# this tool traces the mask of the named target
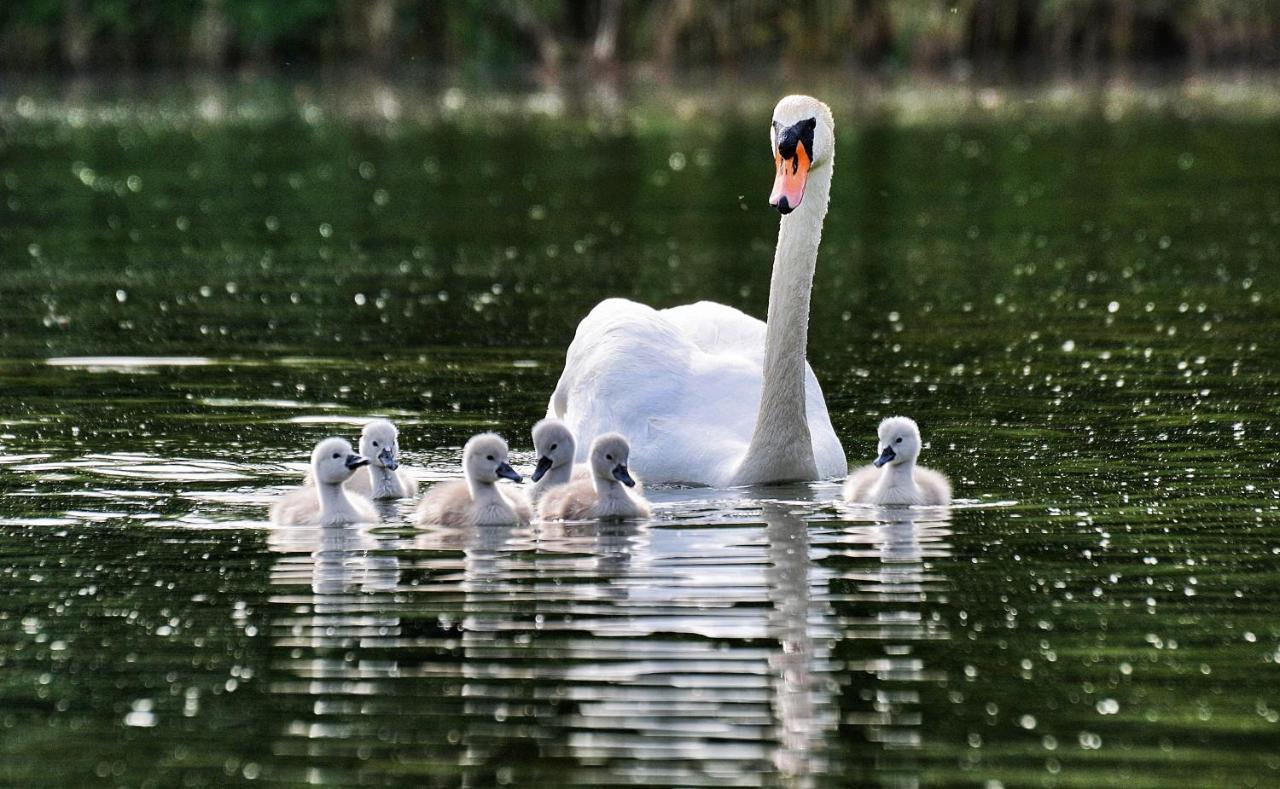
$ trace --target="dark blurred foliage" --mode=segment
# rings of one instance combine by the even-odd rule
[[[648,64],[663,70],[684,66],[750,67],[761,63],[847,65],[886,70],[930,71],[975,68],[1016,74],[1137,65],[1207,68],[1280,64],[1280,0],[793,0],[523,0],[22,0],[8,0],[0,5],[0,63],[11,68],[50,69],[282,66],[356,63],[386,69],[405,64],[492,69],[531,68],[550,77],[569,67],[595,71],[625,64]]]

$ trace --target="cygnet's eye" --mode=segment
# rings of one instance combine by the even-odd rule
[[[899,444],[902,443],[903,439],[904,438],[900,437],[895,440],[895,443]]]
[[[372,444],[374,447],[378,447],[379,445],[379,443],[377,441],[373,441]]]
[[[553,443],[550,448],[550,451],[555,451],[557,448],[558,444]]]
[[[334,453],[332,456],[333,459],[339,459],[340,457],[340,453]]]
[[[495,459],[493,455],[488,455],[487,458],[487,460],[492,461],[496,460]]]
[[[613,456],[611,455],[606,455],[606,460],[611,461],[613,460]]]

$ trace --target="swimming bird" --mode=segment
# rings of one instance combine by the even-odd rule
[[[417,508],[416,517],[419,524],[452,527],[523,524],[532,520],[532,509],[523,492],[517,489],[504,489],[495,483],[504,478],[518,483],[523,479],[508,463],[508,445],[499,435],[484,432],[473,437],[464,446],[462,464],[465,479],[439,483],[427,491]]]
[[[599,303],[580,323],[567,353],[565,367],[549,402],[548,416],[563,419],[578,439],[579,460],[595,436],[614,431],[631,437],[634,467],[648,482],[681,482],[720,486],[767,483],[840,477],[847,473],[846,456],[833,428],[819,383],[805,359],[811,291],[822,227],[828,207],[835,149],[834,123],[828,106],[809,96],[787,96],[775,107],[769,134],[776,175],[770,202],[782,214],[771,279],[767,324],[725,305],[705,301],[662,310],[615,297]]]
[[[535,503],[546,493],[554,488],[568,483],[575,473],[574,462],[576,444],[573,434],[563,422],[557,419],[548,418],[540,421],[533,426],[532,435],[535,451],[538,456],[537,464],[530,478],[533,483],[531,498]]]
[[[270,518],[276,525],[335,525],[351,523],[376,523],[379,519],[378,513],[371,502],[363,496],[344,490],[343,485],[357,470],[369,463],[367,459],[355,453],[350,443],[342,438],[328,438],[318,443],[312,453],[310,475],[315,484],[298,488],[288,493],[271,507]]]
[[[548,491],[539,503],[539,516],[545,520],[623,519],[648,517],[651,509],[644,498],[626,490],[635,486],[636,482],[629,473],[628,464],[631,449],[625,437],[616,433],[606,433],[593,440],[589,456],[589,464],[592,474],[590,478],[577,477],[568,483]]]
[[[882,421],[878,429],[880,455],[872,464],[855,470],[848,478],[844,487],[844,497],[849,502],[882,505],[945,505],[951,502],[951,486],[946,476],[936,471],[915,465],[922,444],[918,426],[912,419],[904,417],[890,417]]]
[[[398,431],[394,424],[384,419],[378,419],[365,424],[359,443],[361,455],[370,461],[365,469],[356,473],[346,484],[347,489],[376,500],[407,498],[416,494],[417,484],[413,477],[399,463]]]

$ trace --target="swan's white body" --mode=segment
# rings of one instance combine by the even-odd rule
[[[348,442],[342,439],[332,438],[320,442],[313,452],[310,476],[314,483],[296,489],[286,494],[270,508],[270,520],[277,525],[314,525],[329,526],[353,523],[376,523],[380,520],[376,508],[367,498],[345,490],[343,485],[357,469],[348,465],[348,458],[357,458]]]
[[[482,486],[479,495],[474,495],[466,480],[455,480],[435,485],[425,494],[417,509],[417,520],[419,524],[456,528],[499,525],[521,525],[529,523],[533,517],[533,511],[527,498],[522,491],[492,484]]]
[[[619,520],[645,518],[651,514],[648,502],[629,491],[620,483],[586,478],[578,478],[548,492],[539,504],[539,517],[545,520]]]
[[[428,490],[417,507],[416,518],[420,524],[458,528],[477,526],[528,524],[532,519],[533,512],[526,496],[518,489],[504,489],[498,483],[499,477],[521,481],[508,464],[508,449],[504,440],[493,434],[480,434],[469,440],[463,451],[463,467],[465,479],[441,483]]]
[[[598,437],[592,445],[589,464],[590,476],[575,474],[569,482],[547,491],[539,503],[539,516],[545,520],[627,519],[648,517],[651,509],[643,497],[627,489],[637,483],[628,474],[629,450],[627,442],[620,434],[607,433]],[[621,473],[614,473],[620,467]]]
[[[683,482],[722,487],[739,483],[736,476],[751,443],[761,401],[766,324],[728,306],[706,301],[659,311],[626,299],[609,299],[597,305],[579,325],[548,413],[568,422],[575,434],[586,439],[614,430],[628,436],[632,443],[632,465],[647,482]],[[847,469],[844,452],[832,426],[818,380],[806,362],[804,366],[804,410],[818,478],[843,476]]]
[[[939,472],[924,467],[916,466],[909,471],[889,467],[879,468],[869,465],[854,470],[845,483],[844,492],[846,500],[855,503],[879,505],[900,505],[939,506],[949,504],[951,499],[951,488],[947,477]]]
[[[881,456],[876,465],[869,465],[856,469],[846,480],[843,493],[846,500],[855,503],[878,505],[904,505],[937,506],[950,504],[951,498],[951,485],[946,475],[915,464],[922,444],[915,421],[902,417],[884,419],[879,429]]]
[[[564,420],[577,438],[579,460],[594,437],[615,430],[631,441],[631,466],[649,482],[680,482],[721,486],[839,477],[848,471],[844,452],[833,428],[818,381],[805,359],[810,295],[822,225],[827,209],[832,169],[834,132],[827,106],[807,97],[786,97],[774,111],[775,126],[816,119],[819,135],[803,201],[781,220],[770,291],[768,325],[728,306],[707,302],[659,310],[624,299],[609,299],[596,306],[581,322],[567,354],[565,368],[549,403],[548,415]]]

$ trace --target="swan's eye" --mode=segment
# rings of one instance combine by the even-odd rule
[[[334,453],[332,456],[333,459],[339,459],[340,457],[340,453]]]
[[[555,451],[557,448],[558,444],[552,444],[550,448],[550,451]]]
[[[899,444],[902,443],[903,439],[903,438],[900,437],[895,440],[895,443]]]
[[[487,458],[487,460],[492,461],[495,459],[493,455],[488,455]]]
[[[377,441],[373,441],[372,444],[374,447],[378,447],[379,445],[379,443]]]

